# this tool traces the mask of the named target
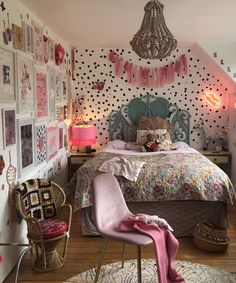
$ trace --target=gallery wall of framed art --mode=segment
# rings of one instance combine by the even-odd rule
[[[23,181],[34,178],[51,178],[64,188],[66,184],[67,176],[67,152],[62,135],[65,135],[63,115],[57,115],[55,110],[67,108],[68,100],[68,91],[65,79],[70,77],[70,46],[42,21],[17,0],[4,1],[5,9],[1,14],[2,19],[6,23],[6,29],[3,25],[0,40],[0,224],[0,234],[1,242],[25,242],[26,226],[17,218],[15,206],[13,210],[12,201],[14,188]],[[11,271],[20,255],[21,250],[5,248],[0,249],[0,257],[4,260],[0,261],[0,282],[4,281],[7,275]],[[55,58],[56,46],[60,43],[67,55],[59,63]]]

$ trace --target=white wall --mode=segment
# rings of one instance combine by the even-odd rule
[[[46,163],[38,166],[35,165],[32,170],[23,175],[20,179],[18,173],[19,168],[18,164],[19,158],[19,153],[17,145],[19,144],[19,139],[15,145],[10,146],[5,149],[3,147],[3,132],[2,109],[10,107],[17,107],[17,102],[15,101],[10,103],[0,102],[0,109],[1,113],[0,118],[0,155],[2,155],[5,162],[5,167],[0,178],[0,243],[4,243],[19,242],[17,243],[27,242],[26,236],[26,226],[24,222],[19,220],[20,219],[15,220],[11,218],[11,212],[15,215],[15,209],[11,210],[8,201],[9,192],[13,192],[13,188],[9,189],[9,185],[7,183],[7,169],[10,165],[9,156],[9,152],[11,155],[11,163],[17,170],[16,183],[31,178],[47,176],[48,170],[49,168],[53,167],[55,173],[53,178],[63,187],[67,181],[67,161],[66,150],[64,147],[58,151],[57,155]],[[43,28],[44,33],[54,40],[56,42],[60,42],[63,47],[66,48],[68,55],[66,58],[67,64],[65,62],[59,67],[52,63],[49,64],[64,75],[68,69],[70,50],[68,44],[65,42],[52,31],[38,18],[28,10],[17,0],[12,0],[10,1],[4,1],[6,10],[0,13],[0,19],[2,24],[4,19],[7,25],[7,13],[9,13],[10,25],[13,23],[21,26],[21,15],[25,22],[31,25],[31,21],[33,20]],[[15,264],[22,248],[12,247],[2,247],[0,244],[0,255],[3,259],[0,263],[0,281],[1,283],[11,270]],[[25,54],[25,52],[20,52],[13,48],[12,40],[8,45],[4,44],[2,35],[3,31],[3,24],[0,25],[0,47],[13,51],[16,55],[18,53]],[[17,113],[16,118],[29,117],[35,117],[35,113],[33,112],[26,115]],[[54,121],[50,121],[50,123],[57,125],[59,120],[55,119]],[[45,119],[44,121],[47,126],[49,125],[49,120]],[[27,56],[33,59],[33,56],[28,54]],[[67,101],[59,104],[62,105],[67,103]],[[61,168],[58,168],[58,161],[60,164]],[[44,70],[47,70],[45,65],[43,65]]]

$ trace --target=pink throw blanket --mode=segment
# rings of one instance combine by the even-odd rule
[[[184,283],[185,281],[181,274],[177,272],[173,263],[175,257],[178,249],[178,245],[179,245],[178,241],[173,234],[169,230],[165,228],[161,228],[156,225],[153,225],[137,219],[137,217],[133,216],[129,216],[127,220],[122,221],[119,226],[119,230],[127,232],[128,231],[137,231],[141,233],[149,236],[152,238],[155,245],[156,263],[157,261],[158,275],[159,283]]]

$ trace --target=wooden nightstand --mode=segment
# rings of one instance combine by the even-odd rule
[[[77,169],[84,164],[84,162],[88,160],[96,155],[96,152],[86,153],[69,152],[68,159],[68,181],[70,180]]]
[[[227,151],[215,152],[213,152],[205,150],[200,150],[200,153],[207,157],[210,160],[218,166],[223,170],[230,176],[231,170],[231,153]]]

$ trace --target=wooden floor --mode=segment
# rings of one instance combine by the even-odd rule
[[[72,226],[71,237],[69,241],[69,244],[66,263],[63,267],[53,272],[47,273],[40,273],[32,271],[30,258],[28,253],[24,258],[20,269],[20,274],[17,282],[43,282],[47,283],[52,282],[62,282],[78,273],[94,267],[97,263],[98,257],[101,250],[102,238],[98,237],[86,237],[80,235],[78,225],[78,216],[74,216]],[[231,239],[230,245],[227,251],[223,253],[211,253],[202,251],[194,246],[191,238],[183,238],[179,239],[180,244],[178,253],[176,259],[194,262],[221,268],[227,271],[236,273],[236,206],[230,211],[229,225],[230,223],[229,235]],[[108,263],[120,261],[121,255],[121,245],[115,242],[110,242],[109,244],[104,263]],[[149,258],[154,258],[154,253],[153,246],[142,247],[142,257]],[[136,250],[132,245],[127,248],[126,258],[131,259],[136,257]],[[15,268],[4,282],[14,282],[15,278]]]

